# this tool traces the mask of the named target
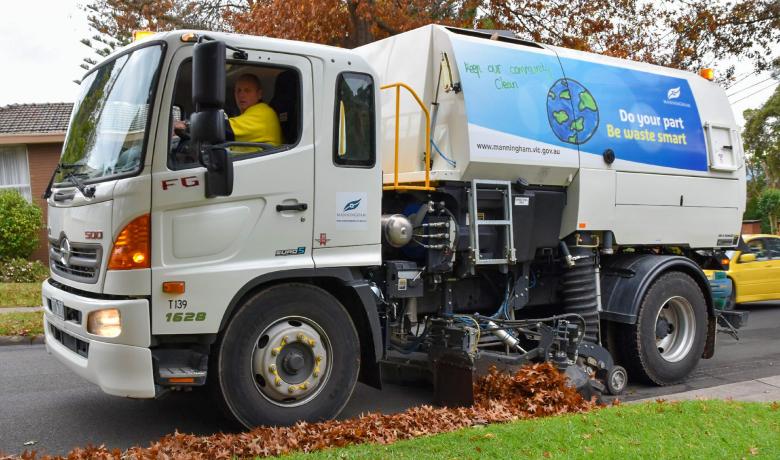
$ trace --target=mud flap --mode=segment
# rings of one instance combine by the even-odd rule
[[[717,317],[715,316],[709,316],[708,321],[707,336],[704,350],[702,356],[703,359],[711,359],[714,355],[716,339]]]
[[[449,407],[467,407],[473,405],[474,401],[473,387],[474,371],[474,360],[468,353],[452,350],[446,350],[438,353],[432,359],[434,391],[434,403],[440,406]]]

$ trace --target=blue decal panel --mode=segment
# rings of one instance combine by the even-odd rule
[[[708,165],[703,129],[696,104],[688,82],[684,79],[628,69],[576,59],[562,58],[528,49],[486,45],[453,38],[452,42],[464,93],[468,123],[516,137],[515,151],[522,151],[524,139],[600,155],[607,149],[613,150],[618,159],[651,165],[706,172]],[[471,139],[472,143],[489,143],[490,139]]]

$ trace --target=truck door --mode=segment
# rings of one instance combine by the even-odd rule
[[[316,267],[376,265],[381,262],[380,218],[381,214],[381,167],[377,159],[377,137],[380,133],[376,114],[379,88],[374,77],[368,73],[352,71],[339,73],[322,84],[323,94],[328,95],[319,121],[325,134],[322,151],[318,151],[316,162],[316,193],[314,239],[313,244]]]
[[[215,333],[230,302],[250,280],[270,272],[313,267],[312,250],[314,158],[311,62],[303,56],[248,50],[248,60],[234,61],[228,52],[226,103],[225,110],[228,115],[238,115],[233,94],[233,83],[247,73],[258,78],[262,87],[262,101],[275,108],[285,138],[279,147],[265,150],[238,148],[231,152],[234,166],[234,188],[231,196],[206,199],[204,192],[204,168],[198,164],[196,156],[187,145],[186,133],[180,137],[172,130],[177,119],[185,119],[195,110],[191,103],[192,47],[179,49],[172,59],[161,103],[171,109],[170,120],[160,120],[155,153],[152,198],[152,334]],[[163,292],[163,282],[185,282],[183,294]]]

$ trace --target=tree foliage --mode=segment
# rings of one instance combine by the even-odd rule
[[[725,80],[733,76],[733,67],[723,68],[719,63],[729,58],[743,58],[753,62],[757,70],[767,70],[771,63],[771,46],[780,40],[780,3],[775,0],[745,0],[738,2],[714,2],[710,0],[681,0],[665,2],[649,2],[634,0],[592,0],[585,2],[574,2],[566,0],[487,0],[486,15],[481,22],[491,21],[496,28],[512,30],[521,37],[540,42],[683,69],[694,70],[704,67],[719,67]]]
[[[753,62],[757,71],[770,68],[773,45],[780,42],[780,3],[776,0],[743,0],[739,1],[681,0],[662,2],[630,0],[408,0],[403,2],[387,0],[188,0],[92,0],[85,7],[94,36],[82,40],[102,57],[130,41],[133,29],[163,30],[186,28],[233,31],[347,47],[358,46],[430,23],[437,23],[469,28],[502,29],[513,31],[520,37],[549,44],[690,70],[706,67],[717,67],[723,80],[733,77],[733,67],[724,68],[720,63],[736,58]],[[84,67],[94,66],[94,59],[86,59]]]
[[[479,0],[410,0],[403,2],[383,0],[301,0],[293,2],[282,0],[257,0],[246,14],[232,14],[227,18],[239,32],[312,42],[351,48],[431,23],[469,27],[473,24]]]
[[[749,109],[744,112],[744,117],[746,121],[743,133],[744,146],[753,170],[757,171],[757,175],[763,179],[768,187],[780,189],[780,85],[765,103],[759,109]]]
[[[780,189],[767,188],[762,192],[758,199],[758,209],[761,214],[768,217],[770,230],[771,233],[777,233],[779,229],[778,226],[778,221],[780,218]]]
[[[0,259],[28,258],[38,245],[38,233],[42,225],[42,213],[39,207],[30,203],[15,190],[11,191],[0,191]]]
[[[225,22],[225,13],[247,9],[252,0],[203,0],[199,1],[181,0],[93,0],[84,6],[87,16],[89,26],[94,33],[91,37],[82,39],[81,43],[93,50],[100,57],[105,57],[114,50],[131,42],[133,31],[140,30],[163,31],[179,29],[230,30],[230,25]],[[80,66],[88,70],[98,62],[93,58],[88,56]]]

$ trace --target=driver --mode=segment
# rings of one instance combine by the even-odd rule
[[[280,123],[277,114],[269,105],[262,101],[263,89],[260,81],[255,75],[246,73],[239,76],[235,83],[234,90],[234,97],[241,114],[228,119],[229,128],[227,133],[227,139],[239,142],[265,143],[277,146],[283,143]]]
[[[255,75],[246,73],[237,78],[234,88],[234,98],[241,113],[237,116],[228,118],[226,125],[226,137],[228,141],[256,143],[263,143],[277,146],[283,143],[280,123],[277,115],[273,108],[261,100],[263,92],[261,82]],[[174,121],[174,134],[181,136],[188,128],[187,123],[183,121]]]

